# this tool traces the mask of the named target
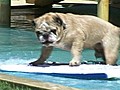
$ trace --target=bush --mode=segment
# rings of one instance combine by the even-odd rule
[[[13,83],[11,83],[4,81],[0,81],[0,90],[32,90],[32,89],[26,86],[21,85],[17,85]]]

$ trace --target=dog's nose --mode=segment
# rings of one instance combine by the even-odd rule
[[[49,37],[49,35],[50,34],[46,33],[43,35],[44,39],[48,39]]]

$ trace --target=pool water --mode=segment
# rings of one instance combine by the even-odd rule
[[[37,39],[35,33],[31,31],[20,30],[18,29],[0,28],[0,64],[26,64],[35,60],[39,57],[41,48],[41,45]],[[115,80],[90,80],[74,79],[70,78],[56,77],[45,75],[25,73],[11,72],[4,72],[0,71],[0,73],[4,73],[21,77],[29,78],[42,81],[49,82],[50,82],[67,86],[83,89],[88,90],[119,90],[120,86],[120,81],[119,79]],[[71,55],[69,52],[58,49],[55,48],[52,54],[48,60],[46,61],[59,62],[69,62],[70,58],[71,60]],[[94,51],[90,50],[84,50],[84,51],[82,54],[82,60],[95,60],[94,53]],[[120,60],[119,59],[118,64],[120,64]]]

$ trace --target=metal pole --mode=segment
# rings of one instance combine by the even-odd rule
[[[11,12],[10,6],[11,2],[10,4],[11,0],[0,0],[0,26],[10,27],[10,10]]]
[[[107,21],[109,20],[109,0],[98,0],[98,8],[97,12],[98,16],[99,17]]]

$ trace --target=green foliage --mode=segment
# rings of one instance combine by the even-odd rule
[[[32,90],[32,89],[26,86],[13,84],[12,82],[12,84],[4,81],[0,81],[0,90]]]

